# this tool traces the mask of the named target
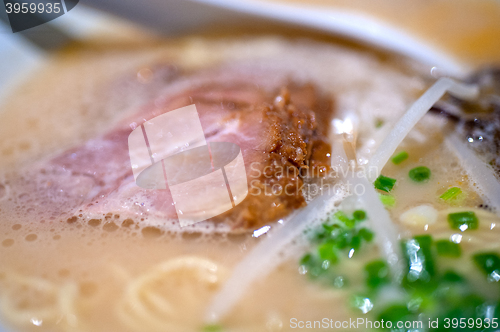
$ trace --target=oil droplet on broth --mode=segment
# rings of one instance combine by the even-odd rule
[[[30,234],[26,236],[25,239],[26,241],[31,242],[35,241],[37,239],[37,235],[35,234]]]
[[[7,239],[3,241],[2,244],[3,247],[10,247],[14,244],[14,240],[12,239]]]

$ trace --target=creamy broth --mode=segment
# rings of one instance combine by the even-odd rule
[[[71,219],[73,213],[56,196],[41,208],[45,192],[23,192],[11,182],[15,173],[25,174],[28,183],[37,179],[27,169],[106,131],[161,93],[163,86],[161,81],[144,81],[144,75],[166,64],[172,64],[189,72],[223,63],[251,62],[286,72],[296,81],[312,81],[334,98],[337,118],[350,113],[359,116],[359,159],[365,162],[395,121],[429,84],[429,77],[394,60],[388,61],[375,54],[314,41],[290,41],[274,37],[244,39],[203,39],[191,38],[151,45],[107,46],[83,45],[54,56],[49,65],[38,72],[5,103],[0,118],[0,159],[4,172],[0,189],[0,268],[1,322],[23,331],[201,331],[206,308],[213,296],[229,276],[233,267],[265,236],[253,238],[251,230],[244,234],[220,233],[184,233],[168,227],[150,227],[154,219],[112,211],[101,216],[98,222],[90,218]],[[363,264],[380,256],[374,243],[363,246],[353,259],[344,258],[338,266],[338,274],[349,280],[349,286],[337,288],[314,282],[300,273],[298,261],[305,250],[302,245],[290,245],[290,255],[277,263],[267,276],[256,282],[242,299],[220,323],[224,331],[289,331],[292,317],[302,321],[328,319],[339,320],[366,316],[350,307],[349,302],[354,292],[363,290]],[[398,180],[393,193],[397,200],[389,212],[396,223],[404,211],[417,205],[429,204],[439,211],[439,219],[431,225],[401,223],[401,235],[405,237],[425,232],[441,237],[449,237],[454,233],[447,228],[446,217],[450,207],[436,199],[448,186],[459,184],[467,196],[460,204],[468,209],[482,203],[451,153],[439,147],[441,123],[430,129],[424,123],[399,146],[412,156],[400,167],[388,164],[382,173]],[[491,213],[476,209],[481,225],[475,236],[464,238],[464,253],[481,249],[498,250],[498,227],[492,227],[499,219]],[[408,170],[420,164],[428,166],[434,174],[429,183],[416,185],[407,180]],[[482,292],[488,293],[485,283],[479,272],[471,272]],[[468,254],[464,254],[459,271],[473,270]],[[381,128],[376,125],[381,118],[385,122]],[[432,140],[434,149],[427,147]]]

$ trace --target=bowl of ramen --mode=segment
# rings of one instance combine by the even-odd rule
[[[267,23],[257,28],[243,25],[228,29],[187,32],[175,37],[160,37],[104,15],[105,24],[113,22],[113,31],[83,23],[89,16],[96,21],[103,16],[83,7],[79,29],[86,32],[85,37],[45,56],[11,50],[0,55],[30,70],[11,74],[0,102],[0,318],[3,331],[198,331],[202,332],[326,330],[393,331],[498,331],[500,321],[500,52],[498,48],[498,20],[487,21],[500,12],[498,3],[485,1],[473,8],[467,3],[408,4],[409,8],[388,0],[373,15],[427,41],[431,49],[447,50],[455,64],[434,66],[432,58],[402,56],[402,48],[376,47],[326,33],[295,26]],[[329,4],[316,1],[308,9],[334,8],[367,14],[372,8],[368,1]],[[423,17],[428,17],[430,27],[417,28]],[[261,6],[295,5],[269,1]],[[461,20],[464,30],[449,26]],[[399,7],[401,18],[392,11]],[[461,19],[469,14],[470,24]]]

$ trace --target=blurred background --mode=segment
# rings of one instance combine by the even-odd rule
[[[191,34],[205,34],[209,32],[224,34],[246,34],[267,33],[297,36],[306,36],[311,33],[351,43],[357,43],[413,58],[431,66],[437,66],[453,76],[462,76],[474,68],[485,64],[500,63],[500,0],[494,0],[327,0],[112,0],[80,0],[76,6],[63,15],[47,23],[16,33],[11,30],[4,3],[0,1],[0,99],[6,94],[35,67],[45,60],[47,54],[73,42],[91,39],[126,40],[150,39],[155,40]]]

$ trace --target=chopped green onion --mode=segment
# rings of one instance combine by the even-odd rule
[[[381,119],[377,119],[375,123],[375,127],[378,128],[382,127],[384,123],[385,122]]]
[[[223,330],[221,326],[216,324],[208,324],[210,325],[206,325],[202,328],[202,332],[222,332]]]
[[[434,261],[431,249],[432,244],[433,240],[431,236],[429,235],[419,235],[412,238],[416,241],[417,241],[420,247],[420,251],[421,251],[425,258],[425,262],[424,263],[425,267],[429,273],[430,275],[434,275],[435,270],[434,265]]]
[[[438,240],[440,241],[436,241],[436,246],[438,255],[457,258],[461,256],[461,249],[459,244],[452,242],[448,240]]]
[[[334,225],[330,225],[326,223],[323,223],[322,226],[324,231],[329,232],[333,231],[334,230],[334,226],[333,228]]]
[[[450,283],[464,282],[465,280],[463,277],[454,271],[450,270],[449,270],[445,272],[442,278],[444,282],[452,282]]]
[[[406,151],[402,151],[391,158],[392,162],[397,165],[401,163],[406,160],[409,156],[407,152]]]
[[[359,249],[361,245],[361,236],[357,235],[356,235],[351,238],[350,245],[351,249],[354,249],[355,251]]]
[[[452,229],[457,229],[463,231],[470,229],[477,229],[479,222],[474,212],[470,211],[465,212],[452,213],[448,215],[448,221]]]
[[[366,212],[363,210],[357,210],[353,212],[353,218],[357,221],[362,221],[366,219]]]
[[[435,274],[435,266],[431,248],[432,246],[432,237],[428,235],[419,235],[409,240],[402,242],[403,252],[407,261],[408,274],[407,274],[406,278],[408,282],[413,283],[418,280],[429,282]]]
[[[493,278],[493,280],[498,281],[500,280],[500,258],[498,254],[493,252],[491,253],[482,253],[474,255],[473,259],[476,264],[481,270],[483,272],[489,276]]]
[[[384,284],[390,283],[389,272],[388,266],[385,261],[381,260],[377,260],[367,264],[365,267],[365,271],[367,272],[367,277],[366,281],[369,288],[375,289]]]
[[[393,188],[396,182],[396,179],[391,178],[381,175],[376,179],[376,181],[374,183],[375,188],[386,192],[390,192]]]
[[[319,276],[320,275],[325,271],[322,267],[322,265],[323,261],[320,260],[310,254],[307,254],[301,258],[300,265],[304,267],[305,267],[306,271],[310,277],[314,278]]]
[[[326,231],[331,232],[340,229],[342,226],[338,224],[333,224],[323,223],[322,226]]]
[[[382,321],[389,322],[387,321],[393,322],[392,326],[396,326],[396,322],[403,322],[415,320],[411,318],[411,313],[408,308],[406,304],[396,304],[388,307],[378,316],[377,320]]]
[[[409,176],[413,181],[418,182],[422,182],[428,180],[430,177],[431,173],[430,169],[424,166],[421,166],[414,168],[409,171]]]
[[[362,228],[358,231],[358,235],[362,237],[366,242],[370,242],[373,238],[374,236],[373,232],[366,228]]]
[[[384,206],[388,207],[392,207],[394,206],[396,201],[394,196],[390,195],[379,194],[379,197]]]
[[[300,265],[308,265],[311,261],[312,257],[311,254],[307,254],[303,256],[300,261]]]
[[[355,222],[355,220],[348,217],[344,212],[340,211],[339,211],[334,214],[334,217],[340,221],[346,226],[349,228],[351,228],[354,226]]]
[[[338,259],[336,251],[336,246],[334,242],[333,241],[329,241],[325,243],[324,243],[318,247],[318,253],[319,255],[322,260],[328,260],[331,264],[336,263]]]
[[[440,196],[441,199],[445,201],[448,201],[452,199],[457,197],[463,191],[459,188],[457,187],[454,187],[450,188],[444,193]]]
[[[352,232],[352,230],[339,230],[335,236],[334,241],[336,245],[339,249],[344,249],[349,245],[350,239]]]

